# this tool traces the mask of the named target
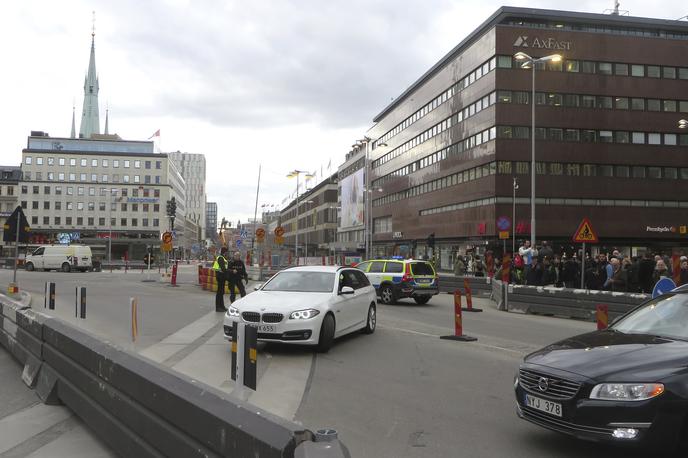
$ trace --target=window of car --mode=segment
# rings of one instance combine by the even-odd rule
[[[387,262],[385,268],[385,272],[388,273],[402,273],[403,271],[403,264],[400,262]]]
[[[411,264],[411,270],[414,275],[435,275],[434,270],[430,264],[425,262],[415,262]]]
[[[346,286],[350,287],[354,289],[358,289],[361,287],[359,279],[356,274],[360,272],[352,269],[350,269],[340,271],[340,277],[339,290]]]
[[[363,262],[358,264],[357,264],[356,268],[364,272],[366,272],[371,263],[372,262]]]
[[[327,272],[287,271],[281,272],[274,276],[263,286],[262,291],[278,291],[301,292],[332,292],[335,278],[335,273]]]
[[[43,255],[44,253],[45,248],[41,247],[37,249],[31,254],[35,256]]]
[[[684,340],[688,340],[688,293],[679,293],[659,297],[646,303],[622,318],[609,329],[628,334],[644,334],[660,336]]]
[[[384,264],[386,264],[382,261],[373,261],[371,264],[370,269],[367,271],[370,273],[382,273],[384,269]]]
[[[359,288],[370,286],[370,283],[368,279],[364,273],[359,271],[354,271],[354,275],[358,278]]]

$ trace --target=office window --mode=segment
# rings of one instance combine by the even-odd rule
[[[134,212],[137,212],[138,210],[138,204],[134,203],[132,205],[132,210],[130,211]]]
[[[635,178],[645,178],[646,176],[646,171],[645,167],[641,166],[633,166],[631,171],[632,173],[632,177]]]
[[[66,210],[73,210],[73,203],[68,201],[67,203],[66,201]]]
[[[628,178],[630,174],[629,167],[624,165],[618,165],[614,167],[614,175],[618,178]]]
[[[628,64],[619,63],[615,63],[617,64],[614,64],[614,69],[615,75],[620,76],[628,76],[629,72]]]
[[[94,211],[95,209],[95,203],[93,202],[88,202],[87,207],[89,211]]]
[[[154,218],[153,221],[153,227],[159,227],[159,220],[158,218]]]
[[[642,65],[631,65],[631,75],[635,77],[644,77],[645,75],[645,67]]]
[[[585,129],[581,131],[581,140],[584,142],[589,142],[587,143],[595,142],[596,136],[596,131],[594,130],[585,130]]]
[[[664,134],[664,144],[667,145],[672,145],[672,146],[677,144],[677,138],[676,134]]]
[[[597,105],[599,108],[608,109],[612,109],[613,107],[613,101],[612,97],[606,96],[601,96],[597,97]]]
[[[70,166],[76,166],[76,158],[70,158]]]
[[[630,141],[630,137],[629,132],[623,131],[618,131],[616,132],[615,133],[615,139],[616,143],[629,143]]]
[[[124,168],[130,168],[130,161],[128,160],[124,160],[123,163]]]
[[[134,167],[136,168],[140,168],[141,166],[141,161],[139,160],[135,160],[134,163]]]
[[[121,193],[121,194],[123,197],[127,197],[128,196],[128,192],[127,188],[122,188]]]
[[[54,181],[54,172],[49,172],[48,171],[47,176],[48,181]]]
[[[83,217],[77,217],[77,226],[83,226]]]
[[[69,181],[76,181],[76,174],[74,173],[70,173],[69,176]]]
[[[573,142],[581,140],[580,139],[580,133],[578,129],[565,129],[564,133],[564,137],[565,141]]]
[[[62,195],[62,187],[60,186],[56,186],[55,189],[55,195]]]
[[[43,165],[43,158],[41,157],[36,157],[36,165]]]
[[[549,94],[548,95],[548,105],[553,106],[561,106],[563,103],[563,98],[561,94],[551,93]]]
[[[136,218],[132,218],[131,221],[131,226],[135,227],[138,226],[138,219]]]
[[[648,167],[647,170],[647,174],[648,178],[655,179],[661,179],[662,177],[662,168],[660,167]]]
[[[125,218],[121,218],[120,223],[121,226],[127,226],[127,219]]]
[[[90,226],[94,226],[94,217],[88,217],[87,220],[88,221],[87,225]]]
[[[77,202],[77,210],[84,210],[84,203],[82,202]]]
[[[61,217],[57,216],[55,217],[54,218],[54,224],[57,225],[61,225]]]
[[[30,181],[31,179],[31,172],[29,171],[25,171],[23,175],[25,180]]]
[[[566,72],[580,72],[579,61],[575,60],[566,60],[564,68]]]
[[[677,105],[676,101],[672,100],[664,100],[662,101],[663,111],[668,112],[676,112],[677,110]]]
[[[512,68],[512,56],[497,56],[497,67],[500,68]]]
[[[563,141],[563,129],[559,128],[552,128],[548,129],[548,136],[549,140],[554,141]]]
[[[151,169],[151,161],[145,161],[145,169]]]
[[[67,216],[65,219],[65,224],[69,226],[73,225],[72,224],[72,218],[71,216]]]
[[[97,182],[97,174],[91,174],[91,178],[90,176],[92,182]]]
[[[679,79],[688,79],[688,68],[679,68],[678,71],[678,75]]]
[[[599,131],[598,141],[602,143],[612,143],[613,141],[613,135],[612,131]]]
[[[598,72],[601,74],[610,75],[613,73],[612,70],[612,63],[603,62],[599,62],[601,63],[598,63]]]
[[[50,195],[51,194],[50,190],[50,186],[44,186],[44,188],[43,193],[47,195]]]
[[[93,187],[89,187],[89,193],[88,191],[89,196],[94,196],[96,195],[95,188]]]
[[[73,187],[69,186],[67,188],[67,192],[66,194],[71,196],[72,194],[73,196]]]
[[[563,164],[559,163],[550,163],[549,166],[549,174],[551,175],[558,176],[563,175],[564,168]]]
[[[39,186],[33,186],[32,189],[32,193],[35,194],[39,194],[39,188],[40,190]]]
[[[686,146],[688,145],[688,134],[680,134],[678,138],[679,138],[679,145]]]
[[[38,217],[36,216],[32,216],[32,220],[31,224],[37,225],[38,223]]]
[[[595,96],[589,95],[584,95],[582,96],[581,97],[581,106],[587,108],[595,108],[596,104],[596,100]]]
[[[154,189],[153,194],[154,197],[158,197],[159,199],[160,195],[160,190],[158,189]]]
[[[662,70],[662,74],[663,78],[670,79],[676,79],[677,74],[676,72],[676,68],[674,67],[663,67]]]
[[[108,167],[109,165],[109,160],[107,159],[102,159],[101,165],[103,166],[101,167]]]
[[[150,184],[151,182],[151,176],[149,175],[145,175],[144,178],[144,183],[146,184]]]
[[[50,208],[50,202],[48,201],[44,201],[43,209],[45,210],[49,210]]]
[[[36,172],[36,181],[41,181],[42,179],[42,172],[38,171],[40,172]]]
[[[645,134],[642,132],[633,132],[632,135],[632,143],[635,144],[644,144],[645,142]]]
[[[83,173],[81,173],[80,176],[80,181],[87,181],[87,174]]]
[[[113,160],[113,168],[119,168],[119,162],[121,161],[117,160]]]
[[[80,164],[82,167],[86,167],[87,165],[87,159],[83,158],[80,160]]]
[[[663,171],[664,172],[663,174],[664,178],[669,179],[677,179],[678,177],[678,173],[677,168],[671,167],[665,167]]]
[[[658,66],[654,66],[648,65],[646,68],[646,76],[652,78],[660,78],[661,74],[660,67]]]
[[[661,143],[661,134],[659,133],[648,133],[647,136],[648,144],[655,145],[660,145]]]
[[[56,201],[54,204],[54,209],[57,210],[61,210],[62,208],[62,202],[60,201]]]
[[[22,209],[26,209],[28,208],[28,204],[27,201],[21,201],[21,205]]]
[[[593,74],[596,73],[595,62],[591,61],[581,61],[581,72],[584,73],[589,73]]]
[[[114,202],[111,202],[110,205],[110,211],[113,212],[111,211],[115,211],[117,210],[116,206],[118,205]]]
[[[99,217],[98,221],[98,225],[101,227],[105,226],[105,220],[107,220],[103,217]]]
[[[107,183],[108,181],[108,176],[107,174],[103,174],[101,180],[103,183]]]
[[[156,161],[156,169],[161,169],[161,161]]]
[[[59,158],[58,161],[59,166],[65,166],[65,158]]]
[[[142,204],[142,211],[145,212],[149,212],[149,208],[150,208],[149,204]]]
[[[122,179],[123,183],[128,183],[130,182],[129,177],[129,175],[124,175],[122,176],[123,180]]]
[[[580,96],[576,94],[565,94],[564,97],[564,105],[567,107],[579,107],[580,105]]]
[[[127,203],[121,203],[121,211],[127,211]]]
[[[27,165],[31,165],[32,163],[32,157],[30,156],[26,156],[25,159],[25,164]]]
[[[512,91],[507,91],[499,90],[501,91],[497,91],[497,98],[499,103],[511,103],[512,101]]]
[[[106,203],[104,202],[99,202],[99,211],[105,211],[106,209]]]
[[[160,184],[161,182],[161,177],[158,175],[156,175],[155,178],[155,184]]]
[[[631,101],[631,106],[632,110],[644,110],[645,108],[645,99],[641,98],[632,98]]]
[[[60,172],[59,174],[58,172],[58,181],[64,181],[65,179],[65,173]]]
[[[96,159],[92,159],[91,162],[91,166],[93,167],[97,167],[98,165],[98,160]]]
[[[83,187],[78,187],[77,190],[77,195],[79,196],[83,196],[85,191],[85,188]]]
[[[650,111],[660,111],[661,109],[661,101],[657,99],[647,99],[646,103],[647,105],[647,110]]]
[[[147,218],[143,218],[142,221],[142,226],[144,227],[148,227],[149,225],[149,219]]]
[[[47,160],[47,165],[51,166],[54,165],[54,157],[48,157]]]

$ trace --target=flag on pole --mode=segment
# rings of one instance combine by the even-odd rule
[[[150,139],[154,137],[160,137],[160,129],[158,129],[155,133],[148,138],[149,139]]]

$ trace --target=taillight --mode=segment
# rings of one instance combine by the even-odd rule
[[[405,269],[404,273],[402,277],[402,282],[409,282],[412,280],[411,273],[411,268],[410,264],[405,264]]]

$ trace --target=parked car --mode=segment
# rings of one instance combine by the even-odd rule
[[[408,259],[404,260],[396,259],[389,260],[377,259],[359,263],[356,267],[365,273],[376,290],[381,302],[385,304],[392,304],[402,298],[413,298],[417,304],[426,304],[433,295],[439,294],[439,278],[432,264],[428,261]]]
[[[336,338],[360,330],[368,334],[373,333],[376,326],[376,292],[364,274],[357,269],[332,266],[309,266],[289,268],[279,272],[255,291],[230,305],[224,319],[224,330],[225,338],[233,340],[232,329],[234,321],[257,327],[259,341],[317,346],[318,351],[327,352]]]
[[[32,253],[27,255],[25,261],[25,270],[32,271],[37,269],[48,270],[60,270],[67,272],[74,270],[87,271],[92,269],[92,256],[91,247],[84,245],[43,245],[34,250]]]
[[[652,449],[652,455],[680,445],[685,446],[688,430],[688,310],[688,290],[682,289],[647,301],[616,320],[608,329],[576,336],[550,345],[525,357],[514,382],[518,416],[539,426],[588,440],[643,445]]]

